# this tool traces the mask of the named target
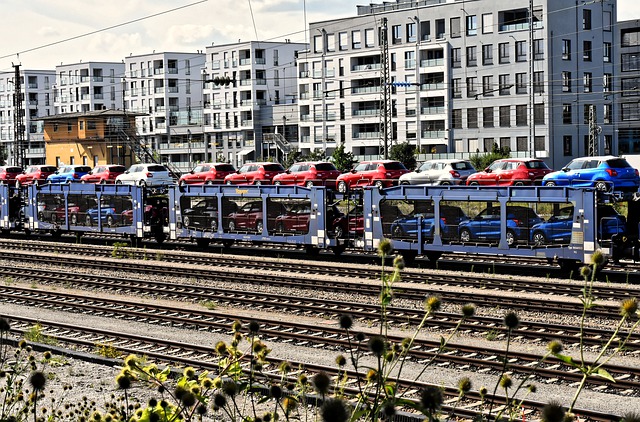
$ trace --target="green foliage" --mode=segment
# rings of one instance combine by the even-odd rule
[[[345,151],[345,145],[343,141],[336,148],[333,152],[331,158],[331,162],[335,165],[337,169],[343,172],[350,171],[356,162],[353,153]]]
[[[491,152],[482,154],[478,153],[471,156],[469,160],[477,171],[482,171],[495,161],[499,159],[510,158],[510,149],[507,147],[500,148],[495,142],[493,148]]]
[[[42,325],[38,323],[33,326],[24,332],[24,339],[28,341],[40,343],[50,345],[57,345],[57,341],[54,337],[46,336],[43,332]]]
[[[96,343],[94,347],[94,352],[99,355],[104,357],[113,359],[121,357],[122,353],[115,348],[111,343]]]
[[[125,242],[114,242],[113,247],[111,254],[113,258],[118,258],[122,259],[127,258],[133,258],[133,251],[129,249],[129,244]]]
[[[287,155],[286,160],[282,163],[285,168],[291,167],[294,163],[304,161],[325,161],[326,159],[325,151],[317,148],[304,156],[299,150],[293,151]]]
[[[416,147],[408,142],[401,143],[395,144],[389,149],[389,159],[395,160],[403,163],[407,169],[411,170],[415,169],[417,164],[416,155]]]

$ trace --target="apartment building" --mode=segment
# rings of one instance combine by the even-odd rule
[[[618,71],[619,81],[616,85],[615,96],[619,111],[618,132],[618,146],[620,154],[640,154],[640,20],[618,22],[618,31],[620,43],[618,49],[619,58]]]
[[[559,168],[574,157],[586,155],[589,150],[589,133],[595,133],[595,147],[601,153],[616,153],[613,97],[605,95],[613,89],[615,1],[577,3],[569,0],[398,0],[357,7],[357,15],[349,18],[311,23],[309,29],[310,49],[300,55],[298,63],[298,92],[300,116],[300,148],[307,151],[317,148],[333,149],[340,141],[358,157],[383,155],[385,138],[392,142],[410,141],[424,154],[468,156],[477,152],[490,151],[494,146],[507,147],[516,155],[544,158],[552,167]],[[381,117],[385,108],[391,116],[387,137],[381,130]],[[384,61],[381,34],[385,33],[385,20],[388,55]],[[387,101],[383,102],[383,91],[389,87]]]
[[[204,122],[207,144],[211,145],[211,152],[216,161],[226,161],[238,166],[245,162],[277,156],[286,152],[290,143],[296,141],[297,108],[292,111],[278,106],[274,113],[274,106],[296,103],[296,58],[299,51],[307,50],[307,45],[298,43],[250,41],[223,45],[214,45],[206,48],[206,68],[204,72]]]
[[[51,70],[38,70],[20,69],[21,101],[21,107],[24,113],[22,123],[24,127],[22,134],[25,150],[24,163],[16,163],[14,152],[16,130],[14,118],[16,114],[17,105],[14,100],[15,96],[15,71],[5,72],[0,72],[0,147],[8,165],[21,165],[40,164],[45,163],[45,147],[43,135],[43,126],[41,122],[34,120],[40,117],[48,116],[54,113],[53,95],[51,89],[56,79],[55,72]]]
[[[206,161],[202,114],[203,106],[202,73],[205,63],[205,55],[201,52],[153,52],[153,53],[127,57],[124,61],[125,110],[146,115],[135,118],[136,122],[139,142],[156,151],[160,160],[171,164],[179,171],[189,171],[196,162]]]
[[[108,109],[122,109],[123,104],[122,91],[122,77],[124,73],[124,64],[115,62],[83,62],[72,64],[65,64],[56,66],[57,81],[53,88],[54,92],[54,100],[55,114],[59,114],[96,111]]]

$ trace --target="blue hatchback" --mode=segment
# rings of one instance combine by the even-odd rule
[[[537,246],[553,243],[570,244],[573,225],[573,218],[574,206],[567,206],[560,209],[558,213],[550,218],[546,221],[534,225],[531,229],[531,242]],[[626,221],[625,217],[619,214],[612,206],[602,205],[597,207],[597,216],[599,220],[597,231],[599,239],[604,240],[610,240],[615,236],[619,234],[624,234],[626,230]]]
[[[412,215],[396,219],[391,225],[390,229],[392,237],[397,239],[406,238],[417,238],[419,221],[421,219],[422,233],[422,239],[433,239],[435,232],[435,219],[434,212],[428,212],[424,213],[417,213]],[[454,206],[442,205],[440,208],[440,221],[441,237],[445,239],[457,237],[459,223],[469,219],[462,209]]]
[[[638,170],[634,168],[623,158],[612,156],[602,156],[598,157],[585,157],[574,159],[559,171],[553,172],[548,174],[543,178],[542,183],[545,186],[562,186],[585,187],[593,187],[598,190],[607,192],[614,191],[629,191],[633,192],[637,191],[640,186],[640,178]]]
[[[54,173],[47,177],[47,183],[51,183],[56,184],[63,183],[80,182],[80,178],[85,175],[89,173],[92,169],[88,166],[82,165],[70,165],[61,167]]]
[[[495,242],[500,240],[501,232],[501,222],[500,207],[489,207],[480,212],[477,216],[472,219],[466,221],[462,221],[459,225],[459,236],[461,242],[466,243],[479,240],[484,241]],[[531,227],[543,221],[531,208],[513,205],[514,206],[507,206],[507,231],[505,235],[508,246],[514,245],[517,241],[522,240],[528,241]]]

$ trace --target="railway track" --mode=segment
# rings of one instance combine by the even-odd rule
[[[247,323],[248,319],[240,314],[202,310],[186,309],[182,307],[147,304],[119,299],[88,298],[82,295],[54,292],[44,292],[36,289],[11,287],[13,288],[0,288],[0,300],[4,302],[96,316],[137,321],[143,323],[160,324],[226,334],[230,337],[234,334],[228,329],[235,320]],[[450,364],[459,369],[473,369],[498,373],[502,370],[504,350],[448,343],[445,354],[437,354],[441,341],[417,338],[409,356],[416,362],[426,362],[432,360],[444,364]],[[260,323],[262,335],[270,341],[296,342],[295,345],[344,351],[352,346],[344,330],[325,326],[321,327],[290,321],[275,321],[264,318],[250,318]],[[510,351],[509,356],[509,370],[520,375],[533,375],[546,380],[562,380],[569,383],[579,382],[582,378],[580,373],[573,371],[571,367],[552,357],[543,363],[539,354]],[[620,394],[640,395],[640,368],[623,365],[607,365],[603,367],[617,380],[615,384],[601,378],[591,378],[588,383],[600,391],[615,391]],[[388,339],[391,343],[401,343],[404,337],[389,334]],[[360,348],[365,349],[363,341]]]
[[[35,324],[39,324],[45,335],[72,348],[92,352],[97,344],[109,344],[124,355],[131,354],[144,355],[146,359],[162,364],[182,366],[191,366],[216,373],[218,369],[218,362],[210,347],[182,342],[176,342],[144,336],[123,333],[69,324],[25,318],[11,318],[13,334],[19,336]],[[442,409],[443,414],[452,413],[456,416],[470,418],[486,411],[486,403],[477,391],[469,391],[462,405],[456,406],[452,404],[460,394],[456,387],[447,386],[442,390],[445,399]],[[339,370],[333,367],[292,361],[288,358],[287,362],[293,367],[300,368],[309,375],[323,371],[334,378],[346,374],[353,380],[359,375],[354,371]],[[283,375],[276,369],[285,361],[269,356],[269,365],[259,374],[266,385],[270,382],[282,383]],[[579,408],[575,412],[594,421],[605,421],[618,420],[621,416],[589,409]],[[528,418],[539,413],[546,403],[525,399],[522,402],[523,409],[527,409]],[[417,393],[422,388],[433,385],[428,383],[406,379],[398,379],[397,384],[404,388],[410,388]],[[484,398],[500,403],[504,402],[504,397],[488,394]],[[354,387],[346,387],[345,392],[354,395],[359,392]],[[288,375],[288,381],[295,384],[296,379]],[[245,364],[244,372],[250,371]],[[412,420],[411,415],[407,415],[407,420]],[[416,396],[407,398],[417,400]],[[416,417],[416,421],[423,419]],[[346,385],[351,385],[347,380]]]

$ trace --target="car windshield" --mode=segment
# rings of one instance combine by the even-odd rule
[[[368,165],[367,163],[361,163],[357,165],[354,170],[358,172],[366,170]]]
[[[529,161],[525,162],[526,167],[530,169],[549,169],[549,168],[545,162],[541,161]]]
[[[281,171],[285,169],[279,164],[265,164],[264,167],[265,171]]]
[[[319,163],[315,165],[316,169],[316,170],[323,171],[333,171],[337,170],[335,166],[331,163]]]
[[[57,170],[56,167],[48,166],[44,167],[42,167],[41,170],[43,172],[50,172],[52,173],[56,171]]]
[[[432,166],[432,162],[426,161],[428,162],[425,162],[420,166],[418,170],[420,171],[424,171],[428,170]]]
[[[22,169],[18,167],[7,167],[5,171],[8,173],[18,173],[22,172]]]
[[[614,159],[610,159],[605,162],[612,168],[627,168],[631,167],[629,163],[624,159],[620,158],[616,158]]]
[[[474,170],[473,166],[468,162],[465,161],[461,162],[455,162],[451,164],[452,168],[455,170]]]
[[[384,163],[384,166],[386,170],[406,170],[406,168],[402,163],[398,162],[387,162],[389,163]]]
[[[225,165],[219,165],[215,167],[217,171],[231,172],[235,171],[234,167],[232,165],[228,164],[223,164]]]
[[[156,172],[167,171],[164,166],[158,165],[153,165],[148,167],[147,166],[147,171]]]
[[[76,167],[75,170],[77,172],[83,172],[87,173],[91,171],[91,168],[87,166],[79,166],[81,167]]]
[[[123,166],[114,166],[109,168],[109,171],[114,172],[123,172],[125,171],[125,167]]]

